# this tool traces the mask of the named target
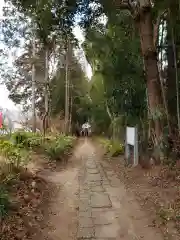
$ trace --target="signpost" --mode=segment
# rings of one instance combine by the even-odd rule
[[[125,151],[125,157],[130,165],[130,157],[131,155],[130,150],[130,146],[133,146],[133,166],[137,166],[138,164],[139,155],[138,150],[138,132],[137,127],[126,127],[126,134]]]

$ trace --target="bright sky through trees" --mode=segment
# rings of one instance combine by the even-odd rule
[[[17,109],[15,105],[8,97],[8,91],[4,85],[0,85],[0,106],[4,108],[10,109],[12,110]],[[75,54],[78,56],[80,56],[80,58],[79,60],[83,67],[83,68],[87,75],[89,79],[92,77],[92,71],[90,66],[87,62],[83,51],[81,48],[80,50],[76,50]],[[78,26],[76,26],[73,31],[75,36],[76,36],[80,43],[81,43],[84,41],[84,37],[81,30]],[[4,4],[4,0],[0,0],[0,22],[3,16],[3,11],[2,11]],[[0,48],[3,47],[1,43],[0,44]]]

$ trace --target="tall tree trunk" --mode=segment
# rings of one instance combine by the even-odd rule
[[[71,88],[71,92],[70,103],[70,108],[69,121],[69,133],[72,132],[72,115],[73,101],[72,90]]]
[[[167,77],[167,93],[168,105],[169,113],[171,117],[171,124],[173,124],[173,125],[177,122],[176,107],[175,103],[176,101],[177,96],[176,95],[176,83],[175,74],[174,57],[174,53],[173,49],[171,36],[169,26],[168,27],[168,41],[167,58],[168,62]],[[177,124],[176,125],[177,127]]]
[[[173,23],[173,19],[170,18],[175,16],[171,16],[170,11],[174,9],[174,3],[171,2],[170,6],[169,7],[170,9],[167,20],[167,41],[168,45],[167,54],[168,65],[167,74],[167,96],[169,113],[171,117],[171,123],[172,129],[178,127],[177,110],[177,103],[175,106],[175,102],[177,102],[176,81],[176,70],[175,66],[176,56],[173,54],[176,54],[176,48],[174,48],[176,41],[174,38]]]
[[[45,112],[43,122],[43,127],[44,135],[48,127],[48,123],[49,111],[49,88],[48,90],[49,86],[49,51],[48,46],[46,46],[45,51],[45,73],[44,90],[44,99],[45,103],[44,101]]]
[[[67,39],[66,56],[65,72],[65,134],[68,134],[69,126],[69,39]]]
[[[179,91],[179,83],[178,76],[177,61],[176,46],[174,32],[174,27],[172,24],[171,28],[172,36],[172,43],[174,60],[175,73],[176,87],[176,94],[177,100],[176,98],[177,115],[178,131],[180,134],[180,108],[179,110],[180,106]]]
[[[166,28],[166,22],[163,15],[161,15],[162,17],[160,23],[161,21],[161,32],[159,27],[158,29],[158,33],[159,31],[158,37],[159,43],[158,50],[158,63],[159,75],[161,87],[163,102],[164,107],[166,115],[168,130],[169,134],[171,134],[171,127],[168,108],[168,103],[166,97],[166,92],[164,86],[164,80],[163,76],[164,72],[163,64],[164,60],[164,51],[165,33],[167,29]]]
[[[157,145],[160,141],[162,136],[162,128],[161,119],[155,114],[162,111],[162,99],[160,82],[158,68],[158,64],[157,57],[156,48],[154,45],[153,27],[152,18],[152,12],[151,14],[152,7],[150,1],[144,1],[145,6],[144,4],[143,6],[143,1],[141,1],[141,9],[140,16],[138,22],[140,38],[141,43],[141,47],[144,63],[146,78],[147,89],[149,108],[150,113],[153,118],[154,126],[154,131],[156,139],[156,143]]]
[[[35,61],[36,54],[35,43],[35,35],[33,38],[32,51],[33,49],[33,57],[32,72],[32,114],[33,112],[32,119],[32,131],[35,132],[36,132],[36,116],[35,101],[36,95],[35,97],[36,83],[36,77],[35,64],[34,60]]]

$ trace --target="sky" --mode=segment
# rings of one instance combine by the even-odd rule
[[[8,91],[5,85],[0,85],[0,106],[7,109],[12,110],[19,111],[19,107],[15,106],[15,105],[8,97],[9,92]],[[82,54],[82,55],[81,62],[83,63],[85,70],[86,73],[89,79],[92,77],[92,72],[91,67],[86,60],[84,54]],[[76,27],[75,27],[73,31],[75,36],[80,42],[81,44],[84,40],[84,37],[80,28],[78,26]],[[4,4],[4,0],[0,0],[0,22],[3,14],[2,11],[2,9]],[[78,55],[78,50],[77,53]],[[82,53],[82,49],[81,52]]]
[[[16,110],[17,108],[13,102],[8,98],[8,91],[4,85],[0,85],[0,106],[4,108],[6,108],[10,110]],[[1,22],[2,13],[2,9],[4,2],[4,0],[0,0],[0,20]]]

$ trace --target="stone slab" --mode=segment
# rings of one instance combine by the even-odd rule
[[[92,217],[96,216],[97,212],[99,213],[97,214],[101,214],[106,211],[116,211],[116,209],[112,208],[92,208]]]
[[[95,228],[95,238],[107,238],[105,239],[113,238],[117,238],[119,235],[119,229],[120,231],[119,227],[120,228],[118,224],[109,224],[111,225],[107,225],[97,226]]]
[[[79,204],[79,211],[81,212],[90,210],[90,207],[88,202],[84,202],[83,204],[82,200]]]
[[[101,177],[100,174],[88,174],[86,177],[86,181],[91,182],[101,181]]]
[[[91,186],[91,191],[94,192],[104,192],[105,190],[100,186]]]
[[[91,204],[92,208],[105,208],[110,207],[108,208],[112,207],[112,203],[111,202],[108,194],[104,193],[92,193],[91,198]]]
[[[80,186],[80,191],[87,191],[88,193],[89,188],[88,184],[84,184]]]
[[[107,180],[103,180],[105,181],[102,181],[102,185],[107,186],[111,185],[109,184],[111,183]]]
[[[80,228],[79,227],[78,232],[77,238],[80,239],[89,239],[94,238],[95,234],[94,233],[94,229],[92,228]]]
[[[88,184],[90,188],[93,187],[98,186],[102,186],[102,181],[96,181],[94,182],[89,182],[89,184]]]
[[[114,176],[116,176],[115,172],[111,170],[107,170],[106,173],[109,177]]]
[[[89,168],[88,167],[87,172],[93,174],[98,174],[99,172],[100,171],[96,168]]]
[[[91,217],[79,217],[79,227],[82,228],[89,228],[93,227],[93,222]]]
[[[86,163],[86,168],[89,169],[97,169],[97,168],[96,164],[92,163],[88,163],[87,165]]]
[[[79,213],[79,217],[90,218],[91,218],[92,214],[91,210],[90,209],[87,211],[80,211]]]
[[[117,222],[118,217],[118,213],[114,211],[110,211],[112,210],[108,211],[101,212],[101,214],[98,212],[93,212],[92,217],[93,217],[93,221],[95,225],[103,225],[112,224],[116,222]]]
[[[94,239],[90,239],[93,240],[118,240],[115,238],[92,238]]]

